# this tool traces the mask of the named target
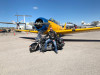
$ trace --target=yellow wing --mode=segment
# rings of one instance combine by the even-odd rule
[[[63,29],[64,30],[66,30],[66,22]]]
[[[90,31],[93,30],[100,30],[100,27],[95,27],[91,28],[84,28],[78,29],[74,29],[62,30],[57,30],[56,33],[59,34],[66,34],[78,32]]]
[[[27,32],[38,33],[38,31],[28,30],[20,30],[16,29],[16,31],[22,31]]]
[[[94,30],[100,30],[100,27],[95,27],[91,28],[87,28],[75,29],[70,29],[66,30],[68,29],[64,30],[56,30],[54,31],[58,34],[67,34],[79,32],[89,31]],[[15,30],[18,31],[22,31],[27,32],[38,33],[38,31],[28,30]],[[49,32],[48,30],[46,33]]]

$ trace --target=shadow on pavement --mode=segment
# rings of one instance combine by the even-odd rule
[[[100,40],[95,40],[83,39],[63,39],[64,41],[73,42],[100,42]]]
[[[100,40],[95,40],[83,39],[63,39],[64,41],[73,42],[100,42]],[[19,37],[25,39],[35,40],[36,37]]]
[[[21,38],[26,39],[35,40],[36,37],[18,37]]]

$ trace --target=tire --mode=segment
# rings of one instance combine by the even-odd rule
[[[62,50],[63,45],[62,47],[61,44],[57,44],[57,48],[58,50]]]
[[[46,52],[44,46],[45,45],[42,45],[40,51],[42,52]]]
[[[58,47],[58,50],[62,50],[62,47]]]
[[[39,47],[38,43],[34,43],[32,44],[31,44],[29,49],[30,53],[33,52],[37,51],[39,48]]]

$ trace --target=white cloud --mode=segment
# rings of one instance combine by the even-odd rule
[[[39,8],[35,6],[34,5],[33,9],[36,10]]]

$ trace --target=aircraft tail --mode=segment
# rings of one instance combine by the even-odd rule
[[[66,30],[66,22],[63,29],[64,30]]]

